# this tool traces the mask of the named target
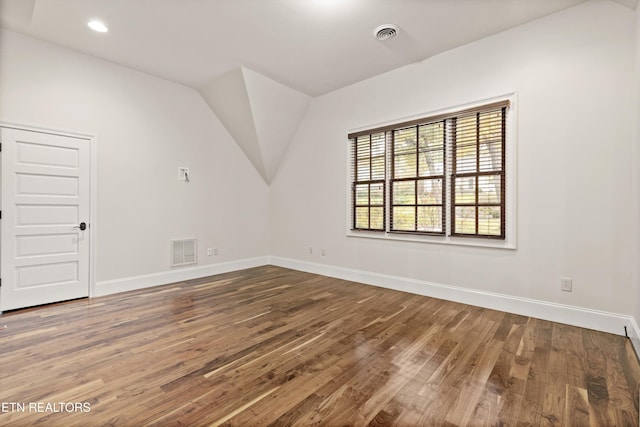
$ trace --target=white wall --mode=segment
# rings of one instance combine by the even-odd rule
[[[635,328],[632,332],[631,336],[637,353],[640,354],[640,330],[637,323],[640,318],[640,5],[637,5],[635,15],[636,33],[635,68],[634,66],[635,76],[634,94],[635,105],[633,110],[635,118],[633,137],[632,162],[633,175],[632,180],[632,210],[633,223],[631,228],[633,239],[633,258],[632,281],[633,291],[630,296],[634,302],[634,318],[636,321]]]
[[[169,238],[198,237],[200,266],[271,255],[305,262],[414,279],[477,290],[640,317],[640,282],[637,267],[640,252],[639,151],[640,72],[633,69],[640,14],[608,0],[593,1],[314,99],[270,189],[195,90],[5,30],[0,32],[0,121],[97,134],[98,142],[97,281],[106,282],[146,275],[161,277],[168,272]],[[513,92],[518,92],[518,249],[514,251],[346,238],[346,133],[352,129]],[[177,166],[190,166],[192,179],[189,185],[177,180]],[[574,292],[559,292],[559,276],[574,278]],[[206,257],[205,247],[220,247],[220,257]]]
[[[269,189],[196,90],[12,32],[2,31],[0,35],[0,121],[95,134],[98,147],[97,247],[96,278],[98,282],[151,274],[159,275],[156,280],[162,282],[162,273],[169,271],[169,239],[197,237],[199,265],[216,264],[256,257],[265,257],[268,253],[268,222],[266,218]],[[191,181],[188,185],[177,179],[179,166],[190,167]],[[220,257],[206,257],[206,247],[219,247]]]
[[[272,256],[414,279],[483,291],[628,315],[634,312],[632,273],[632,223],[638,219],[631,214],[633,93],[634,31],[634,12],[618,3],[596,0],[570,9],[314,99],[271,188],[270,218]],[[518,93],[518,250],[502,250],[376,240],[346,237],[346,135],[349,130],[509,93]],[[560,276],[573,277],[573,293],[564,293],[559,290]],[[306,252],[309,246],[315,247],[312,256]],[[320,256],[320,248],[326,248],[326,257]]]

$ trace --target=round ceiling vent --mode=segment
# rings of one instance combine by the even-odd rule
[[[377,27],[373,32],[375,38],[381,41],[389,39],[395,37],[397,34],[399,29],[397,25],[391,24],[385,24]]]

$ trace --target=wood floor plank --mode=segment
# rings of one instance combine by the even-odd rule
[[[272,266],[267,266],[109,296],[68,302],[1,314],[1,330],[0,425],[94,426],[295,426],[312,425],[387,426],[533,426],[604,425],[637,426],[640,366],[629,341],[622,337],[492,310],[394,291]],[[23,411],[14,404],[62,403],[88,405],[90,411]]]

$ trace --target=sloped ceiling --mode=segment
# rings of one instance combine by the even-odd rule
[[[199,90],[204,99],[220,119],[226,128],[267,183],[271,182],[276,173],[280,163],[293,136],[300,120],[304,114],[311,97],[272,80],[244,67],[240,67],[232,71],[217,77]]]
[[[223,123],[266,182],[271,182],[311,97],[320,95],[576,5],[587,0],[0,0],[0,27],[70,48],[197,89]],[[373,28],[386,23],[397,24],[400,29],[398,37],[381,43],[372,36]],[[87,21],[98,18],[110,28],[109,33],[99,34],[87,29]],[[629,8],[636,8],[639,0],[613,0]]]
[[[243,66],[303,93],[316,96],[348,85],[579,4],[587,0],[0,0],[0,26],[18,32],[61,45],[199,89],[213,78]],[[374,27],[392,22],[400,27],[400,35],[384,44],[372,37]],[[101,19],[111,30],[105,34],[94,33],[86,27],[89,19]],[[636,0],[617,0],[631,6]]]

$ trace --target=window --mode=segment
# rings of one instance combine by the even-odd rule
[[[509,231],[507,204],[507,129],[510,101],[507,99],[495,102],[366,130],[350,133],[351,187],[350,231],[375,232],[385,235],[432,236],[448,239],[480,238],[484,239],[505,240]]]
[[[384,231],[385,206],[385,194],[386,145],[384,132],[357,137],[353,143],[354,155],[355,180],[353,187],[353,200],[354,206],[353,229]]]
[[[505,212],[504,186],[505,164],[505,128],[506,106],[462,115],[452,119],[451,166],[451,214],[452,218],[451,235],[505,238],[505,233],[504,211]]]
[[[390,230],[398,232],[418,232],[443,234],[445,221],[443,200],[445,188],[444,184],[445,146],[445,123],[441,121],[422,125],[418,125],[392,131],[392,155],[391,192],[392,208],[390,218]]]

